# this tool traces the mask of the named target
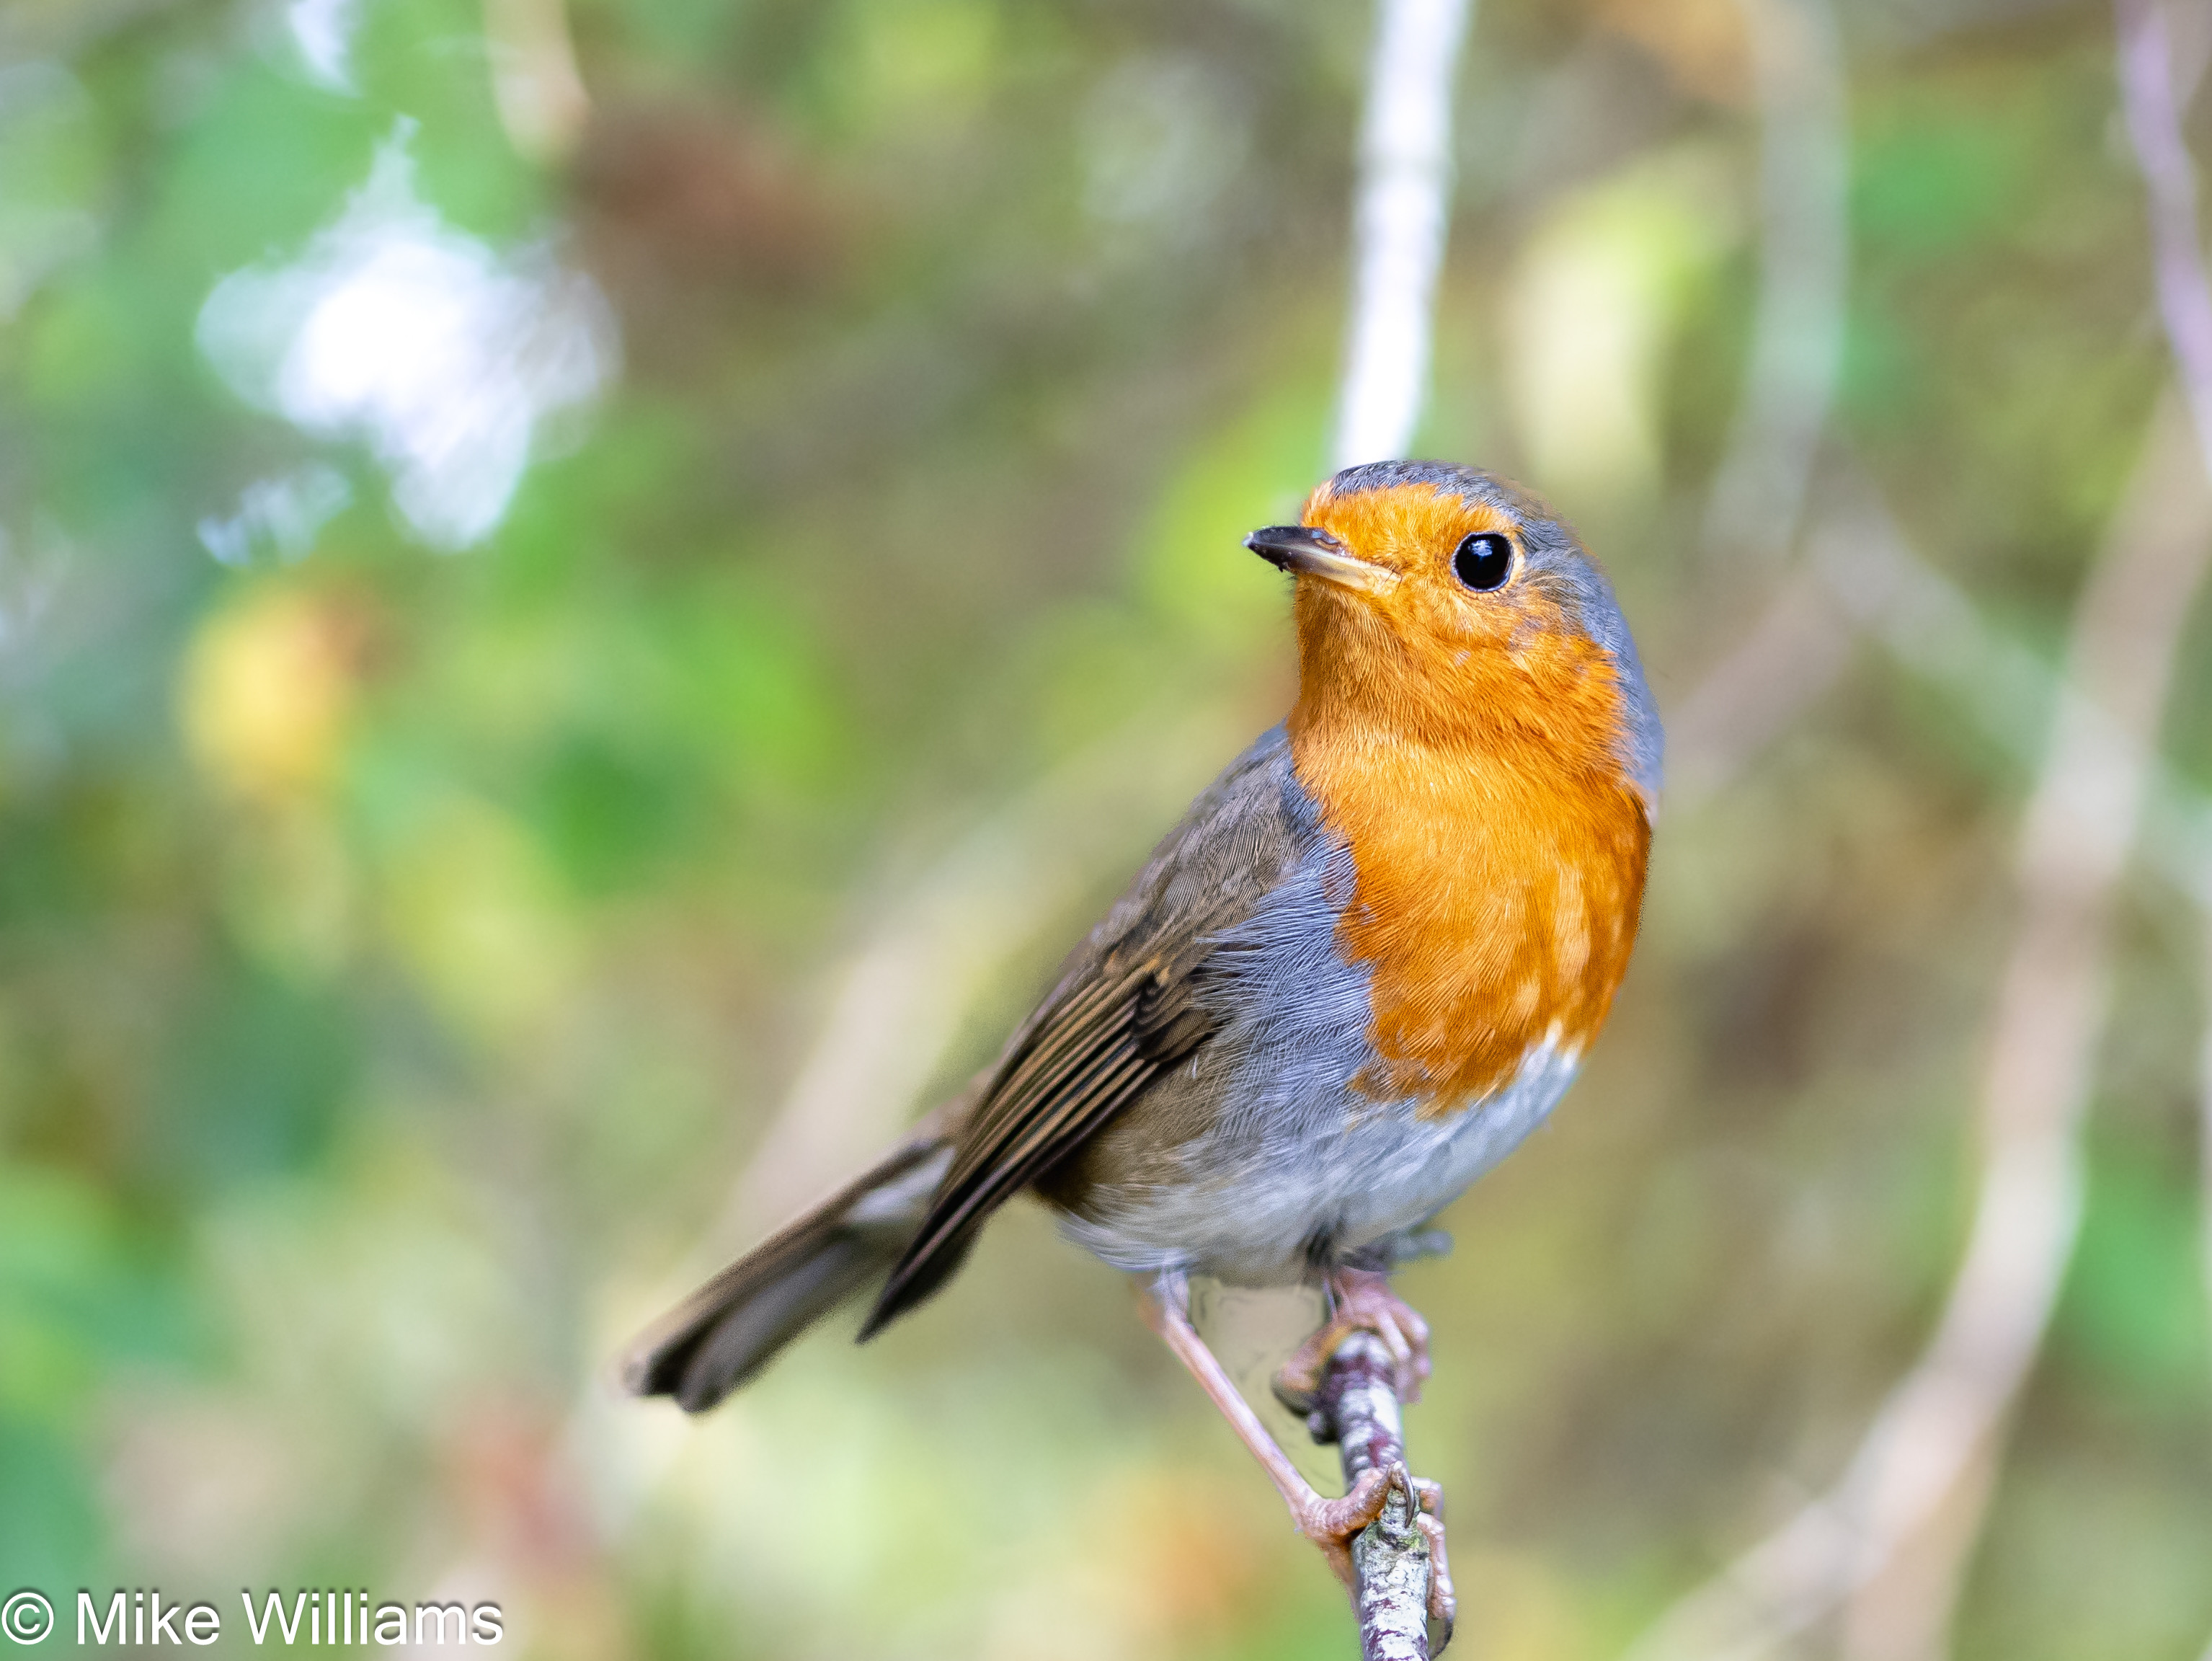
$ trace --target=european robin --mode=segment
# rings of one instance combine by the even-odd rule
[[[1322,1500],[1283,1457],[1187,1322],[1186,1276],[1201,1273],[1236,1285],[1321,1283],[1332,1313],[1277,1377],[1286,1401],[1308,1397],[1336,1343],[1352,1329],[1374,1330],[1391,1349],[1407,1398],[1427,1370],[1425,1324],[1389,1290],[1388,1271],[1419,1249],[1426,1222],[1546,1120],[1606,1017],[1638,932],[1662,738],[1632,642],[1605,577],[1568,528],[1528,492],[1480,471],[1438,462],[1383,462],[1341,471],[1311,493],[1297,525],[1256,530],[1244,545],[1293,576],[1300,681],[1295,706],[1200,796],[984,1074],[876,1165],[714,1278],[636,1345],[624,1373],[630,1389],[703,1411],[749,1378],[801,1329],[858,1290],[877,1287],[863,1340],[939,1289],[997,1207],[1026,1188],[1059,1213],[1066,1232],[1112,1265],[1149,1279],[1149,1316],[1270,1470],[1300,1527],[1345,1571],[1344,1542],[1378,1511],[1390,1477],[1373,1471],[1344,1500]]]

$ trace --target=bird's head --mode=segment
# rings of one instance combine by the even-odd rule
[[[1244,545],[1295,576],[1302,685],[1293,723],[1321,723],[1448,750],[1469,745],[1489,751],[1532,745],[1567,764],[1612,765],[1650,806],[1659,790],[1661,730],[1632,640],[1605,576],[1565,526],[1527,491],[1476,469],[1437,462],[1382,462],[1344,470],[1318,487],[1306,501],[1299,524],[1255,531]]]

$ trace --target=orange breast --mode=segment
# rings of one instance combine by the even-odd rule
[[[1541,676],[1547,686],[1580,689],[1518,720],[1485,721],[1480,732],[1378,730],[1371,700],[1331,696],[1348,678],[1309,672],[1289,725],[1297,774],[1352,851],[1357,883],[1336,934],[1345,957],[1371,967],[1373,1060],[1355,1082],[1375,1099],[1423,1098],[1422,1116],[1437,1117],[1475,1101],[1509,1080],[1531,1048],[1547,1040],[1579,1053],[1600,1029],[1625,970],[1637,929],[1650,834],[1644,805],[1612,758],[1614,679],[1600,648],[1554,632],[1530,643],[1532,651],[1578,654],[1571,673]],[[1507,714],[1530,694],[1529,664],[1502,660],[1490,670],[1461,662],[1457,672],[1495,682],[1475,690]]]

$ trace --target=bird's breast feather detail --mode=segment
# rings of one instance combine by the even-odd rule
[[[1528,649],[1584,654],[1581,680],[1592,693],[1587,763],[1556,745],[1559,726],[1577,713],[1551,709],[1547,729],[1523,736],[1507,730],[1488,744],[1376,743],[1318,699],[1304,700],[1290,729],[1296,773],[1351,855],[1354,891],[1334,927],[1338,951],[1370,971],[1370,1059],[1352,1080],[1359,1093],[1373,1101],[1420,1100],[1424,1114],[1443,1116],[1478,1103],[1505,1085],[1539,1045],[1579,1056],[1601,1025],[1626,968],[1637,929],[1650,834],[1647,807],[1635,784],[1607,762],[1608,667],[1597,647],[1555,635]]]

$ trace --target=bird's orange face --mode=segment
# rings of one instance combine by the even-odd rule
[[[1571,767],[1626,757],[1633,747],[1623,682],[1601,637],[1603,619],[1616,620],[1610,594],[1567,533],[1529,503],[1501,491],[1493,502],[1422,481],[1343,491],[1331,480],[1309,497],[1299,526],[1255,532],[1247,545],[1297,576],[1296,603],[1302,665],[1301,704],[1315,715],[1323,708],[1401,739],[1448,749],[1534,744]]]

